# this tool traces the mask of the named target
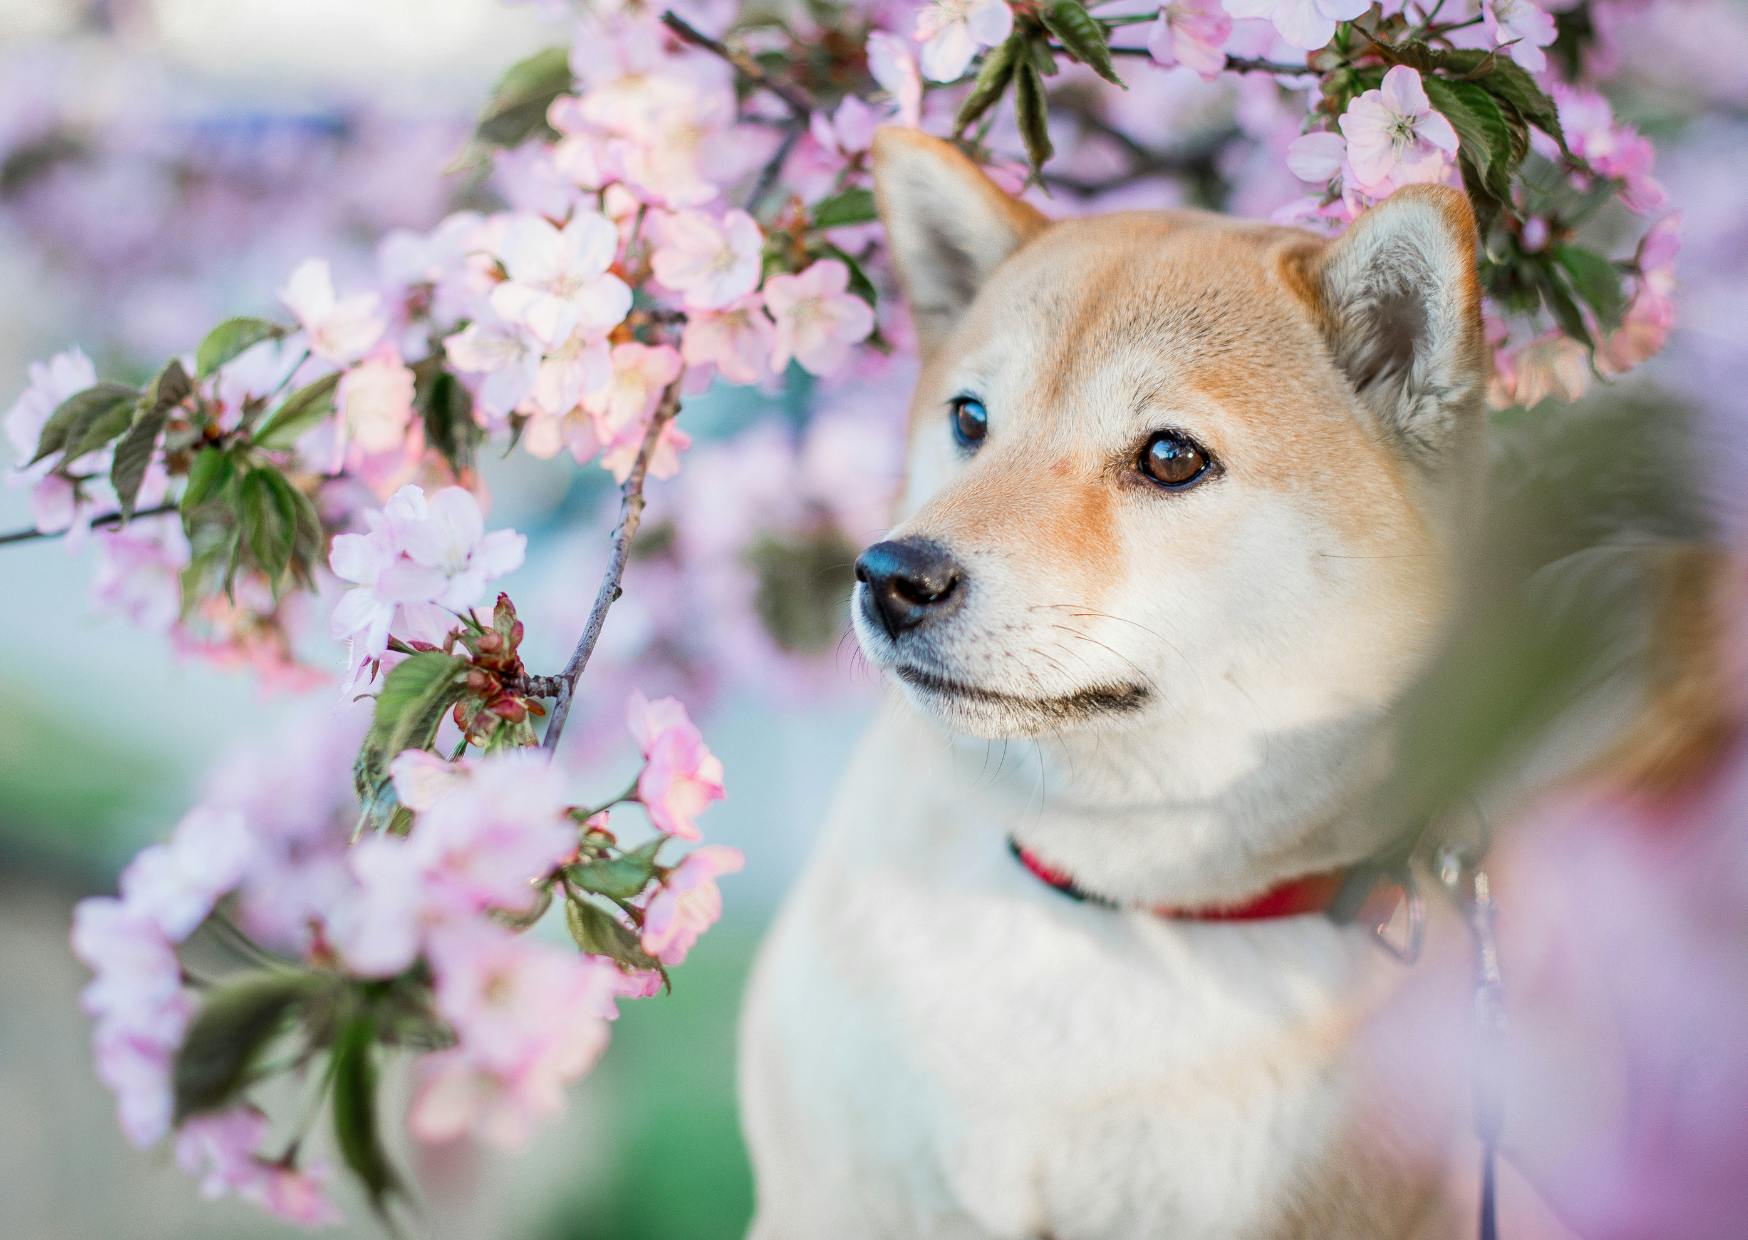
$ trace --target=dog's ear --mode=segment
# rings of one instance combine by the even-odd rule
[[[1038,211],[1003,192],[966,156],[950,144],[909,129],[890,127],[878,131],[873,146],[874,184],[880,215],[886,229],[894,264],[909,303],[921,350],[926,356],[938,346],[994,269],[1048,222]]]
[[[1429,463],[1480,412],[1489,365],[1481,319],[1475,219],[1465,194],[1448,186],[1412,186],[1401,190],[1360,217],[1339,240],[1299,253],[1300,279],[1322,325],[1333,356],[1367,408],[1387,432],[1397,436],[1411,455]]]

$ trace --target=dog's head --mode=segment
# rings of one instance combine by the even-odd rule
[[[1135,728],[1212,729],[1229,716],[1259,737],[1379,708],[1399,692],[1436,635],[1447,608],[1456,532],[1482,466],[1478,446],[1486,365],[1475,273],[1474,222],[1463,194],[1441,186],[1404,189],[1330,243],[1304,232],[1192,212],[1133,213],[1053,222],[1003,192],[951,146],[910,131],[883,130],[874,149],[878,199],[925,361],[912,405],[908,481],[896,528],[858,560],[854,623],[868,657],[899,679],[915,705],[960,732],[993,738]]]

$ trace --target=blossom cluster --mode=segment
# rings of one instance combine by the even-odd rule
[[[347,1163],[378,1196],[393,1182],[384,1151],[344,1128],[376,1099],[340,1096],[340,1079],[367,1070],[372,1043],[421,1050],[408,1128],[418,1141],[445,1142],[469,1132],[514,1146],[563,1105],[564,1089],[600,1057],[620,1000],[652,995],[722,912],[717,879],[742,867],[739,851],[718,844],[698,847],[670,865],[659,859],[670,840],[699,840],[698,813],[723,795],[722,769],[677,701],[632,695],[626,720],[643,759],[634,784],[606,807],[574,805],[567,775],[536,748],[514,746],[451,762],[422,747],[402,750],[388,766],[402,820],[347,847],[355,816],[349,797],[311,798],[335,785],[346,743],[229,763],[227,778],[162,843],[145,849],[123,872],[118,896],[85,899],[76,911],[73,948],[95,975],[84,993],[100,1075],[116,1096],[123,1131],[136,1145],[153,1145],[174,1131],[177,1158],[210,1195],[236,1193],[296,1223],[333,1221],[326,1162],[298,1156],[303,1134],[270,1148],[267,1117],[250,1096],[277,1046],[299,1074],[322,1073]],[[217,978],[200,977],[177,953],[201,935],[247,970]],[[658,834],[636,850],[619,846],[617,804],[641,804]],[[562,903],[575,947],[562,947],[528,931],[552,903]],[[356,729],[328,727],[330,734],[356,745]]]

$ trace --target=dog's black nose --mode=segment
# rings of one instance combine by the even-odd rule
[[[890,637],[894,637],[928,619],[945,615],[962,600],[963,570],[945,548],[929,540],[910,538],[877,543],[863,552],[855,564],[856,578],[866,586],[865,601]]]

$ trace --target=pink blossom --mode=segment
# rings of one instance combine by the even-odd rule
[[[732,384],[752,384],[769,372],[769,361],[774,347],[775,327],[763,310],[763,302],[758,294],[751,294],[717,312],[690,315],[684,329],[681,346],[682,358],[688,366],[714,365],[723,378]]]
[[[515,1146],[526,1140],[533,1123],[562,1109],[565,1086],[589,1070],[604,1048],[619,986],[617,966],[601,958],[588,957],[481,922],[437,932],[430,948],[437,1010],[455,1029],[459,1046],[422,1060],[409,1123],[416,1138],[442,1142],[472,1130],[499,1144]]]
[[[660,430],[651,452],[647,469],[649,476],[658,479],[673,478],[679,471],[679,453],[692,446],[691,436],[670,420]],[[625,482],[641,449],[646,428],[635,424],[624,429],[603,450],[601,463],[619,483]]]
[[[73,529],[81,499],[73,483],[64,476],[50,472],[56,462],[52,458],[31,464],[45,423],[65,400],[97,383],[94,365],[76,347],[30,365],[28,386],[4,417],[4,425],[15,463],[7,478],[8,486],[31,488],[32,523],[36,529],[52,534]],[[82,473],[105,474],[109,452],[106,448],[71,463]],[[83,525],[72,532],[83,534]]]
[[[484,376],[475,395],[480,409],[493,423],[502,423],[532,394],[542,370],[542,349],[528,330],[489,313],[444,339],[445,351],[451,364],[463,374]]]
[[[1289,144],[1285,161],[1290,171],[1301,180],[1316,184],[1327,183],[1339,173],[1346,158],[1347,147],[1346,140],[1338,133],[1319,131],[1302,135]]]
[[[719,221],[697,211],[684,211],[668,217],[659,227],[660,242],[650,256],[653,275],[663,286],[683,295],[686,307],[697,310],[720,310],[754,291],[759,281],[764,235],[750,215],[740,210],[730,210]]]
[[[908,43],[897,36],[877,30],[868,36],[867,55],[870,72],[876,82],[889,96],[896,111],[894,119],[902,126],[913,128],[919,126],[922,94],[921,75]]]
[[[427,892],[407,841],[399,836],[377,835],[364,838],[351,848],[348,859],[354,885],[329,913],[325,927],[328,939],[353,975],[370,978],[391,978],[410,968],[419,955],[426,926]]]
[[[445,908],[523,912],[531,907],[536,894],[532,885],[576,849],[577,832],[566,816],[568,802],[563,775],[537,749],[503,751],[470,764],[459,786],[420,815],[408,840],[408,861],[421,871],[429,901]]]
[[[120,890],[125,906],[152,922],[171,942],[181,942],[206,918],[220,898],[238,884],[251,858],[254,843],[240,814],[201,807],[184,816],[167,842],[151,846],[139,853],[120,876]]]
[[[656,827],[664,832],[689,841],[701,838],[693,819],[712,802],[724,798],[723,765],[706,747],[680,702],[670,697],[651,702],[634,690],[628,704],[628,725],[647,763],[638,779],[638,797]]]
[[[403,363],[399,351],[391,345],[379,348],[341,376],[337,392],[340,433],[336,441],[336,470],[345,459],[346,445],[354,445],[360,454],[371,455],[402,450],[414,414],[415,374]]]
[[[100,608],[120,615],[144,630],[162,633],[173,628],[182,610],[181,574],[189,562],[190,548],[179,524],[172,518],[160,518],[102,531],[94,537],[99,559],[92,583],[92,599]]]
[[[739,850],[719,845],[707,845],[690,852],[666,877],[646,905],[641,940],[643,949],[669,967],[681,964],[699,937],[720,918],[723,901],[715,879],[744,868],[744,856]]]
[[[767,279],[763,295],[776,323],[772,368],[780,373],[792,359],[814,375],[826,375],[838,369],[849,356],[851,346],[867,338],[874,328],[874,313],[864,300],[848,292],[849,272],[844,262],[823,258],[796,275],[776,275]]]
[[[445,760],[424,749],[407,749],[390,762],[389,771],[399,802],[411,811],[420,812],[432,809],[445,797],[459,790],[469,779],[469,770],[465,765]]]
[[[1013,17],[1006,0],[934,0],[917,17],[915,39],[922,44],[921,63],[923,73],[934,82],[953,82],[963,75],[980,49],[1003,43],[1012,31]]]
[[[1618,123],[1607,100],[1597,92],[1557,84],[1553,93],[1571,152],[1588,161],[1598,175],[1620,179],[1624,184],[1622,200],[1633,211],[1648,212],[1662,205],[1666,194],[1652,174],[1655,152],[1651,143],[1632,126]]]
[[[409,485],[396,492],[380,511],[365,513],[366,532],[337,535],[332,542],[329,565],[337,576],[353,585],[335,608],[331,627],[335,637],[351,642],[353,668],[382,655],[392,628],[406,628],[421,608],[460,610],[478,605],[489,581],[521,566],[527,539],[513,530],[486,532],[476,499],[461,487],[442,488],[427,499],[421,488]]]
[[[1655,223],[1640,243],[1637,258],[1638,273],[1634,280],[1632,297],[1619,327],[1599,343],[1596,353],[1596,365],[1604,375],[1617,376],[1648,360],[1660,351],[1675,321],[1674,286],[1674,264],[1680,245],[1680,215],[1671,215]]]
[[[533,389],[534,419],[549,424],[560,423],[588,397],[599,390],[611,380],[610,348],[606,337],[578,329],[541,358]],[[549,452],[536,455],[553,455]]]
[[[507,227],[497,250],[508,278],[491,293],[492,308],[506,320],[527,326],[547,347],[556,347],[578,330],[602,335],[622,321],[631,308],[632,295],[625,283],[609,271],[617,253],[618,233],[611,222],[599,214],[579,213],[560,229],[540,217],[519,216]]]
[[[326,1162],[313,1161],[300,1168],[276,1162],[260,1164],[258,1177],[246,1195],[269,1213],[284,1221],[306,1227],[328,1226],[340,1222],[343,1216],[328,1194],[329,1171]]]
[[[1306,50],[1321,48],[1333,37],[1337,23],[1358,18],[1370,5],[1370,0],[1221,0],[1226,13],[1235,18],[1259,18],[1271,20],[1282,38],[1294,47]]]
[[[1157,21],[1150,32],[1147,46],[1150,54],[1157,63],[1168,66],[1180,64],[1211,80],[1225,68],[1225,44],[1232,31],[1232,20],[1220,7],[1218,0],[1175,0],[1161,8]]]
[[[362,358],[379,341],[388,326],[377,295],[363,292],[341,299],[336,294],[328,261],[311,258],[297,267],[280,293],[281,300],[296,316],[307,337],[309,349],[314,356],[337,366],[348,366]]]
[[[872,109],[855,95],[846,95],[834,113],[816,112],[810,117],[809,132],[822,149],[833,152],[843,159],[850,159],[869,151],[878,121]]]
[[[651,346],[635,343],[615,345],[612,351],[612,378],[608,385],[588,398],[585,405],[594,416],[602,438],[611,441],[628,428],[641,425],[655,408],[665,388],[679,376],[682,359],[677,351],[666,345]]]
[[[1380,197],[1405,184],[1443,180],[1458,149],[1458,138],[1448,119],[1433,109],[1416,70],[1399,64],[1386,72],[1380,89],[1369,90],[1351,102],[1338,123],[1347,140],[1347,157],[1359,190]]]
[[[179,1128],[175,1145],[176,1161],[184,1173],[199,1180],[201,1195],[210,1200],[253,1187],[260,1177],[261,1169],[257,1155],[268,1133],[268,1120],[262,1112],[252,1106],[239,1106],[190,1118]]]
[[[129,1141],[138,1146],[152,1145],[168,1131],[172,1113],[171,1062],[192,1015],[192,1004],[181,986],[181,969],[172,946],[152,917],[113,898],[101,897],[82,900],[75,910],[72,944],[75,955],[93,970],[94,978],[81,994],[82,1007],[94,1018],[93,1047],[98,1076],[116,1097],[119,1122]]]
[[[1496,45],[1511,44],[1509,52],[1512,59],[1529,71],[1538,73],[1546,68],[1546,56],[1542,49],[1552,44],[1557,34],[1554,19],[1531,0],[1480,0],[1485,27]]]

